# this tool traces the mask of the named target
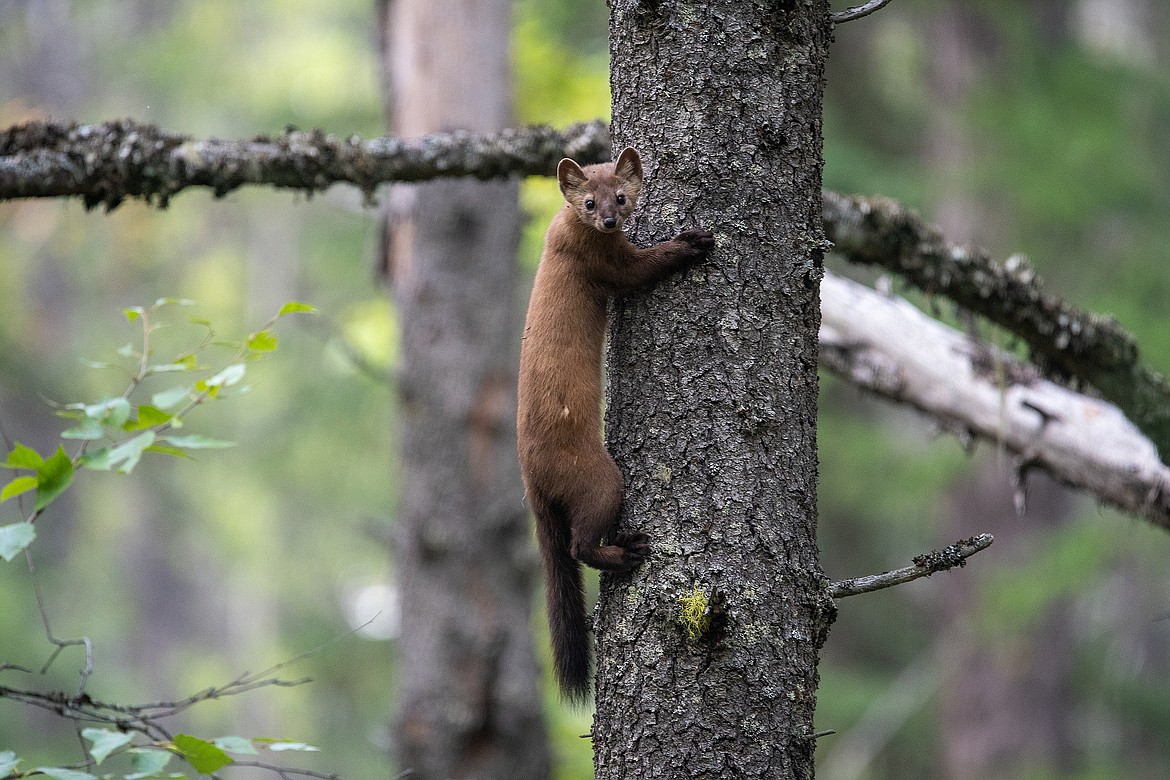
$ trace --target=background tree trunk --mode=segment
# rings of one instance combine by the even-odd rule
[[[520,228],[517,182],[484,183],[452,179],[397,191],[391,201],[399,209],[387,238],[387,265],[401,328],[400,424],[402,492],[393,545],[402,604],[396,734],[399,767],[415,778],[542,778],[548,775],[548,757],[530,624],[535,564],[515,453],[515,389],[518,322],[516,255]],[[381,9],[394,132],[407,137],[442,129],[496,130],[510,121],[509,66],[510,0],[491,0],[470,4],[448,0],[389,0]]]
[[[654,292],[616,301],[610,334],[607,439],[627,478],[624,524],[650,533],[655,554],[633,577],[604,578],[599,609],[597,710],[593,732],[597,777],[811,777],[817,657],[834,612],[818,562],[816,542],[816,438],[818,293],[823,246],[820,217],[822,78],[830,31],[827,4],[814,0],[791,3],[656,3],[614,0],[610,19],[615,150],[630,144],[640,150],[648,170],[634,237],[640,244],[666,239],[683,227],[704,226],[716,232],[717,248],[710,264],[661,284]],[[699,640],[690,640],[679,622],[680,599],[696,588],[717,599],[712,624]]]

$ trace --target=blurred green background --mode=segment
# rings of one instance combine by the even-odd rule
[[[378,218],[355,191],[339,188],[313,199],[254,188],[217,201],[203,191],[184,193],[164,213],[129,202],[112,214],[85,212],[79,202],[0,202],[0,421],[7,436],[47,452],[65,426],[49,405],[122,392],[120,376],[85,367],[139,336],[118,310],[169,295],[191,298],[225,337],[254,331],[287,299],[305,300],[321,308],[320,319],[283,322],[280,352],[249,369],[253,393],[193,414],[188,429],[240,443],[187,462],[148,457],[132,476],[87,474],[39,523],[34,551],[55,633],[94,639],[93,697],[124,702],[171,700],[296,656],[348,631],[382,608],[389,621],[341,638],[284,674],[315,681],[295,689],[270,689],[193,708],[180,727],[196,734],[288,737],[322,747],[296,763],[352,779],[385,777],[393,690],[393,596],[385,543],[396,499],[393,392],[348,358],[354,351],[378,369],[395,365],[395,316],[372,271]],[[986,444],[972,454],[915,414],[872,400],[831,376],[822,377],[820,542],[828,575],[840,578],[904,565],[910,556],[986,530],[998,541],[964,570],[843,603],[821,666],[818,728],[837,730],[817,744],[821,777],[1106,778],[1170,776],[1170,537],[1033,476],[1026,516],[1013,514],[1009,459]],[[1170,372],[1170,11],[1162,0],[898,1],[876,15],[839,27],[827,74],[825,184],[841,191],[892,196],[918,209],[954,239],[1030,257],[1052,291],[1087,309],[1113,314],[1136,334],[1149,364]],[[126,116],[197,136],[244,137],[294,126],[369,137],[383,133],[369,0],[123,0],[119,3],[0,0],[0,127],[36,117],[96,121]],[[518,0],[514,41],[517,122],[564,123],[608,116],[606,8],[600,1]],[[49,653],[25,565],[0,564],[0,660],[38,668]],[[28,766],[76,761],[77,739],[66,721],[0,700],[0,749],[16,750]],[[590,777],[589,716],[562,710],[549,692],[559,778]],[[521,259],[532,270],[557,192],[550,179],[532,179],[522,189],[529,222]],[[42,682],[9,670],[0,684],[75,689],[81,654],[68,649]],[[914,294],[914,300],[952,320],[949,304]],[[0,507],[0,525],[20,519],[11,501]]]

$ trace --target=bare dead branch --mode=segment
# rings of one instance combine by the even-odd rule
[[[871,0],[860,5],[851,7],[843,11],[834,13],[832,17],[833,24],[840,24],[858,19],[873,13],[885,6],[891,0]]]
[[[1089,383],[1120,408],[1148,436],[1165,459],[1170,453],[1170,381],[1141,363],[1135,339],[1112,318],[1083,312],[1041,289],[1041,280],[1022,258],[1016,257],[1001,265],[982,251],[948,243],[937,230],[925,224],[917,214],[888,199],[854,197],[824,192],[823,219],[828,239],[852,262],[884,266],[896,272],[913,285],[929,293],[939,293],[1021,337],[1042,368]]]
[[[551,173],[563,155],[591,161],[609,159],[609,130],[602,121],[574,125],[560,131],[542,125],[482,134],[459,131],[435,133],[417,139],[336,137],[318,130],[305,132],[290,130],[278,136],[259,136],[247,140],[193,139],[189,136],[165,132],[154,125],[122,120],[90,125],[32,122],[0,132],[0,200],[40,197],[82,197],[87,207],[115,208],[128,197],[166,208],[171,197],[190,186],[210,187],[218,198],[245,184],[264,184],[314,194],[338,182],[352,183],[370,196],[378,185],[387,182],[413,182],[444,176],[471,176],[483,179]]]
[[[908,582],[956,567],[964,567],[967,558],[990,546],[995,541],[991,534],[984,533],[969,539],[958,541],[948,547],[915,557],[911,566],[874,575],[849,579],[832,583],[830,587],[830,595],[837,599],[883,589]]]
[[[881,294],[848,279],[827,273],[821,284],[822,317],[820,363],[859,387],[926,413],[945,429],[993,442],[1017,457],[1021,468],[1040,468],[1065,484],[1087,491],[1104,503],[1170,530],[1170,468],[1161,462],[1152,443],[1114,405],[1043,379],[1036,369],[935,320],[903,299]]]

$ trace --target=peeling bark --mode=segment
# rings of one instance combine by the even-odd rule
[[[901,298],[887,297],[849,280],[826,273],[821,286],[822,313],[820,363],[852,383],[888,399],[917,408],[949,430],[990,441],[1016,455],[1020,472],[1037,467],[1065,484],[1088,491],[1104,503],[1170,530],[1170,469],[1159,460],[1155,448],[1115,405],[1075,392],[1041,377],[1036,369],[936,321]]]
[[[919,289],[946,297],[1014,333],[1026,343],[1041,366],[1062,376],[1088,382],[1115,404],[1152,440],[1164,459],[1170,451],[1170,381],[1140,363],[1137,342],[1112,318],[1080,311],[1059,298],[1043,291],[1039,277],[1020,256],[1001,264],[980,250],[952,245],[913,212],[888,199],[851,197],[825,192],[823,215],[829,238],[852,263],[880,265],[894,271]]]

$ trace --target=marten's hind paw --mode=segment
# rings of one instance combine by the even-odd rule
[[[613,545],[624,548],[624,556],[629,566],[633,567],[645,560],[651,553],[649,536],[642,532],[627,532],[616,535],[613,540]]]

